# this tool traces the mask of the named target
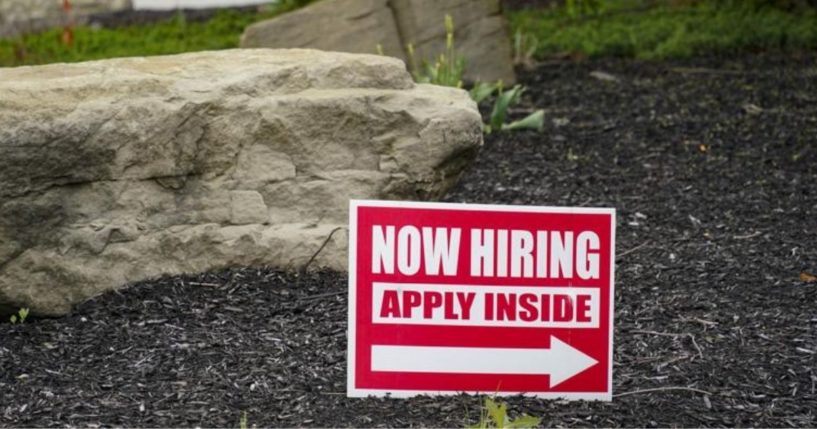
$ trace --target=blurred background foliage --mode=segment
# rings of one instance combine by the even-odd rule
[[[504,0],[504,5],[512,33],[525,42],[525,51],[536,59],[568,55],[582,57],[616,56],[646,59],[680,58],[703,54],[725,54],[762,51],[803,51],[817,49],[817,0]],[[244,28],[248,25],[303,6],[314,0],[283,0],[273,6],[251,9],[217,11],[208,20],[191,22],[180,12],[150,24],[128,24],[115,27],[79,26],[73,29],[73,43],[63,43],[63,28],[0,40],[0,66],[10,66],[79,61],[115,57],[165,54],[237,47]]]
[[[540,58],[556,54],[577,54],[587,56],[616,56],[646,59],[681,58],[699,54],[726,54],[744,51],[775,50],[807,50],[817,48],[817,0],[686,0],[652,1],[625,0],[609,1],[574,0],[560,6],[535,9],[524,8],[506,12],[515,31],[532,36],[536,43],[535,56]]]

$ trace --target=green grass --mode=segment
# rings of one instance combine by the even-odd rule
[[[817,10],[809,8],[792,10],[756,5],[748,1],[713,0],[696,2],[692,5],[671,6],[665,2],[650,6],[644,6],[644,1],[609,1],[595,13],[571,17],[564,8],[532,11],[517,11],[508,13],[513,30],[533,35],[538,41],[536,56],[540,58],[556,54],[583,54],[591,57],[604,56],[617,56],[649,59],[680,58],[709,53],[728,53],[761,50],[803,50],[817,48]]]
[[[677,58],[710,53],[726,53],[760,50],[811,50],[817,48],[817,8],[802,8],[791,10],[757,5],[761,3],[788,3],[796,0],[632,0],[612,0],[604,1],[576,0],[577,4],[600,4],[598,10],[569,11],[564,8],[508,12],[508,17],[514,29],[537,38],[536,56],[540,58],[555,54],[576,53],[591,56],[617,56],[647,59]],[[264,12],[221,11],[208,22],[186,22],[182,16],[152,25],[133,26],[114,29],[76,27],[74,45],[66,46],[61,42],[62,28],[10,39],[0,39],[0,66],[8,66],[81,61],[114,57],[168,54],[194,51],[236,48],[244,28],[253,23],[303,5],[313,0],[284,0],[281,7]],[[693,4],[673,7],[668,3]]]
[[[137,25],[113,29],[80,26],[74,29],[74,42],[72,46],[66,46],[61,41],[62,29],[54,29],[46,32],[9,39],[0,39],[0,66],[12,66],[64,62],[73,62],[116,57],[170,54],[194,51],[225,49],[238,47],[240,36],[246,26],[281,13],[283,9],[276,9],[264,12],[239,12],[227,10],[218,12],[215,17],[205,22],[186,22],[182,14],[172,19],[152,25]]]

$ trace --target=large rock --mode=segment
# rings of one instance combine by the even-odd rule
[[[442,195],[475,155],[482,142],[480,115],[465,91],[413,83],[402,62],[386,57],[303,50],[235,50],[160,57],[120,59],[83,63],[0,69],[0,230],[0,305],[7,310],[29,306],[36,314],[59,315],[68,312],[71,305],[106,290],[158,275],[210,270],[231,266],[268,265],[292,269],[302,267],[333,231],[340,227],[310,267],[346,268],[347,208],[350,198],[434,199]]]
[[[249,26],[242,35],[241,44],[242,48],[308,48],[342,52],[376,54],[378,43],[385,52],[404,52],[392,11],[388,4],[388,0],[353,0],[351,1],[320,1],[308,6],[272,19]]]
[[[456,48],[466,61],[465,80],[494,81],[500,79],[507,83],[513,83],[515,79],[512,63],[511,45],[498,0],[321,0],[306,7],[250,26],[243,32],[241,47],[291,48],[296,47],[348,52],[373,53],[377,45],[381,45],[385,54],[407,60],[406,46],[410,43],[415,46],[417,59],[431,60],[444,51],[446,42],[444,15],[451,15],[455,24]]]
[[[418,58],[434,58],[446,50],[446,34],[443,17],[447,14],[451,16],[455,24],[455,47],[464,57],[466,64],[465,78],[471,81],[495,81],[500,79],[507,83],[514,83],[515,77],[512,65],[512,51],[505,23],[498,0],[389,0],[394,12],[401,37],[405,43],[413,43]]]

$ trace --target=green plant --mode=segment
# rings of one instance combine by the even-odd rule
[[[542,58],[554,55],[575,54],[592,57],[606,56],[633,57],[649,60],[671,58],[682,58],[703,54],[729,54],[762,51],[808,51],[817,48],[817,9],[810,7],[767,6],[763,4],[804,3],[811,0],[679,0],[672,1],[618,0],[603,3],[603,10],[597,14],[586,15],[579,18],[572,17],[566,6],[545,9],[510,11],[506,13],[513,31],[535,36],[537,40],[534,57]]]
[[[463,57],[456,52],[454,45],[454,23],[451,15],[445,15],[446,42],[446,47],[444,52],[439,54],[433,63],[423,59],[418,65],[417,55],[413,44],[409,43],[406,47],[410,69],[415,80],[419,83],[426,83],[461,88],[463,84],[462,79],[465,68],[465,62]]]
[[[541,108],[521,119],[514,121],[509,124],[503,124],[502,130],[506,130],[534,129],[538,131],[542,131],[544,124],[544,112]]]
[[[514,33],[513,48],[513,64],[529,67],[534,63],[533,58],[538,45],[538,39],[532,34],[518,30]]]
[[[415,49],[412,44],[407,45],[409,67],[415,80],[419,83],[425,83],[462,88],[462,78],[465,67],[465,61],[456,51],[454,41],[454,22],[450,15],[445,15],[446,48],[444,53],[440,54],[434,64],[424,62],[422,68],[418,68]],[[540,109],[520,120],[507,124],[505,122],[510,105],[517,103],[524,89],[519,85],[514,86],[511,90],[503,91],[503,83],[499,81],[495,83],[476,82],[470,92],[471,98],[478,103],[483,101],[495,93],[498,93],[488,124],[484,124],[483,129],[486,134],[496,130],[534,129],[541,130],[544,123],[544,112]],[[381,56],[383,53],[382,46],[378,44],[375,49]]]
[[[502,130],[535,129],[541,131],[544,125],[544,110],[538,109],[524,118],[510,123],[506,123],[507,114],[511,105],[516,104],[524,91],[524,87],[520,85],[516,85],[509,90],[503,91],[501,82],[497,82],[495,88],[498,93],[491,112],[488,123],[483,126],[484,131],[487,135],[493,131]],[[483,96],[487,89],[485,88],[479,88],[477,95],[472,91],[472,97],[477,96]]]
[[[501,80],[495,83],[484,82],[476,82],[472,89],[469,91],[470,96],[476,103],[480,103],[493,94],[498,88],[502,86]]]
[[[20,324],[24,323],[29,313],[29,309],[27,308],[21,308],[17,311],[19,312],[15,315],[11,315],[10,320],[11,324],[20,323]]]
[[[589,15],[598,15],[601,11],[602,4],[600,0],[566,0],[565,7],[567,14],[572,18],[576,18]]]
[[[83,25],[73,27],[71,45],[62,43],[64,28],[55,28],[41,33],[29,33],[6,39],[0,39],[0,67],[42,64],[60,62],[71,62],[129,56],[162,55],[196,51],[238,48],[241,35],[246,27],[255,22],[273,17],[297,6],[298,2],[293,1],[288,4],[275,3],[259,11],[227,10],[218,11],[211,19],[203,22],[188,22],[182,13],[163,21],[142,25],[135,25],[112,28],[99,28]]]
[[[537,427],[541,422],[541,418],[527,415],[524,414],[514,419],[509,418],[507,411],[507,404],[503,402],[498,404],[492,398],[486,397],[484,403],[480,410],[480,419],[477,424],[468,427],[472,429],[507,428],[515,428],[520,429]]]
[[[242,414],[240,418],[239,425],[239,429],[248,429],[248,420],[246,411],[245,410]]]

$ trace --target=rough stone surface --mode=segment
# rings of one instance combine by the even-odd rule
[[[259,47],[279,48],[304,47],[335,51],[372,53],[379,42],[385,54],[407,60],[405,48],[408,43],[414,44],[418,59],[431,59],[445,50],[446,36],[443,17],[447,14],[451,15],[455,24],[456,48],[466,61],[465,80],[494,81],[500,79],[507,83],[516,82],[511,59],[512,53],[507,31],[498,0],[322,0],[304,8],[248,27],[242,37],[241,46],[246,48]]]
[[[465,91],[427,85],[415,85],[399,60],[385,57],[304,50],[257,50],[226,51],[6,69],[0,69],[0,244],[0,304],[8,308],[28,306],[37,314],[58,315],[69,311],[71,304],[127,283],[164,274],[203,271],[229,266],[266,265],[298,269],[313,255],[333,231],[346,225],[349,198],[436,199],[453,183],[481,146],[481,117]],[[345,269],[347,233],[341,228],[311,265]]]
[[[0,0],[0,37],[8,37],[41,30],[56,26],[65,24],[69,18],[64,12],[61,0]],[[72,18],[76,24],[85,23],[87,17],[93,14],[131,9],[131,0],[72,0]]]
[[[395,13],[397,23],[404,45],[412,42],[419,58],[432,58],[445,50],[446,42],[446,34],[443,17],[447,14],[451,16],[455,24],[455,32],[456,48],[463,56],[466,62],[465,79],[472,81],[494,81],[500,79],[507,83],[513,83],[515,78],[512,62],[512,52],[505,23],[498,0],[389,0]]]
[[[309,48],[342,52],[375,54],[379,43],[385,52],[402,52],[401,42],[392,11],[388,4],[388,0],[351,0],[349,1],[320,1],[308,6],[272,19],[254,24],[248,27],[242,36],[241,46],[245,48]]]

